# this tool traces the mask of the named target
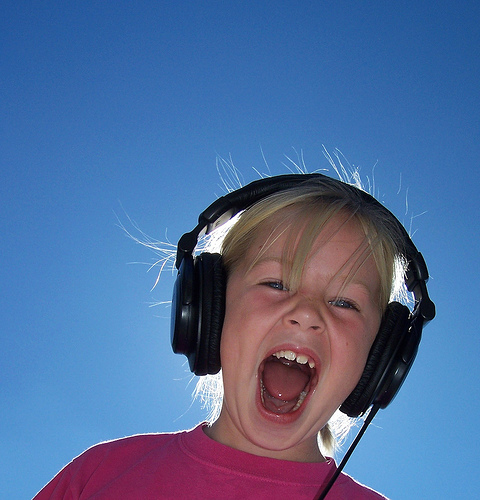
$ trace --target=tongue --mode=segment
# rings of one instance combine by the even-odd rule
[[[302,370],[301,366],[294,361],[289,361],[285,359],[280,360],[272,356],[265,364],[263,374],[263,383],[265,388],[272,397],[285,401],[297,400],[309,381],[309,375]]]

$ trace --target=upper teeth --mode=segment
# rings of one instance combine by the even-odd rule
[[[310,368],[315,368],[315,364],[313,360],[307,356],[303,354],[298,354],[293,351],[289,350],[282,350],[274,353],[273,355],[277,358],[284,358],[290,361],[295,361],[300,364],[308,364]]]

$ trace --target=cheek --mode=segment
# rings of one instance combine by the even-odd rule
[[[235,353],[239,351],[238,339],[239,335],[238,334],[232,325],[232,319],[230,315],[226,314],[222,331],[220,346],[220,351],[221,363],[223,371],[225,371],[225,367],[231,367],[236,357],[237,357]]]
[[[345,379],[355,378],[360,376],[364,368],[368,352],[361,345],[356,342],[347,341],[342,345],[338,346],[337,359],[341,359],[341,372],[345,374]]]
[[[234,307],[239,304],[240,297],[236,296],[229,283],[226,291],[225,314],[222,329],[220,349],[222,355],[224,350],[226,355],[231,351],[232,345],[238,338],[238,331],[241,326],[240,319],[238,313],[239,307]]]
[[[248,319],[241,315],[236,307],[228,313],[226,313],[220,346],[220,353],[224,394],[224,404],[232,411],[236,407],[245,403],[245,391],[250,387],[255,377],[256,365],[257,361],[255,357],[256,348],[252,346],[254,342],[253,335],[253,329],[248,327],[247,323]]]
[[[236,297],[231,294],[227,294],[225,318],[223,325],[220,346],[220,352],[222,367],[234,368],[245,357],[248,332],[252,329],[248,327],[248,317],[241,312],[246,309],[246,305],[244,305],[240,297]]]
[[[368,326],[364,327],[363,331],[358,335],[358,328],[355,335],[348,336],[336,345],[337,359],[341,360],[340,365],[340,369],[350,381],[357,383],[363,372],[371,348],[379,328],[380,319],[371,322]]]
[[[236,287],[231,287],[227,292],[225,317],[222,332],[220,347],[221,364],[224,372],[229,374],[238,373],[245,377],[254,375],[260,361],[259,357],[269,324],[265,314],[266,306],[252,290],[245,290],[238,294]]]

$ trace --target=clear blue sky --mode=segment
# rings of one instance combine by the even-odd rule
[[[478,3],[453,1],[355,2],[336,1],[220,2],[104,1],[44,2],[4,1],[0,9],[0,230],[2,235],[0,361],[0,498],[28,499],[70,459],[97,441],[143,432],[168,431],[191,427],[205,417],[198,406],[190,404],[193,385],[183,360],[169,351],[169,307],[149,307],[150,302],[170,300],[173,277],[166,272],[155,290],[151,291],[157,271],[146,272],[156,256],[127,238],[117,225],[116,214],[128,225],[127,214],[151,237],[173,241],[195,225],[197,214],[222,192],[215,167],[216,155],[231,156],[247,182],[258,177],[252,167],[265,172],[263,152],[273,174],[285,173],[284,158],[302,151],[309,170],[329,168],[321,150],[339,148],[366,179],[374,173],[376,194],[412,230],[416,244],[425,256],[431,273],[430,292],[437,304],[438,318],[427,327],[416,364],[395,402],[378,416],[346,468],[349,473],[395,500],[475,497],[479,491],[477,422],[479,410],[478,238],[480,139],[479,81],[480,13]]]

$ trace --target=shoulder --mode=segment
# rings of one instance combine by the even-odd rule
[[[167,443],[175,438],[179,433],[153,433],[151,434],[139,434],[101,442],[92,446],[85,451],[80,456],[87,454],[91,455],[108,453],[114,450],[128,449],[130,450],[141,449],[143,450],[160,445],[163,443]]]
[[[64,498],[64,494],[68,491],[72,498],[79,498],[86,488],[90,491],[98,491],[106,484],[115,480],[120,477],[135,477],[141,474],[149,473],[154,474],[157,461],[174,455],[179,446],[179,442],[182,435],[191,433],[191,431],[182,431],[177,433],[141,434],[99,443],[88,449],[74,459],[55,476],[35,498],[36,500]]]
[[[354,498],[357,500],[388,500],[388,498],[383,495],[364,485],[360,483],[348,475],[343,472],[338,479],[337,483],[334,487],[334,491],[335,490],[342,493],[347,498]]]
[[[99,443],[86,450],[72,461],[72,464],[90,462],[117,461],[134,461],[153,452],[176,443],[182,434],[186,434],[192,431],[182,431],[173,433],[163,433],[141,434],[125,437]]]

